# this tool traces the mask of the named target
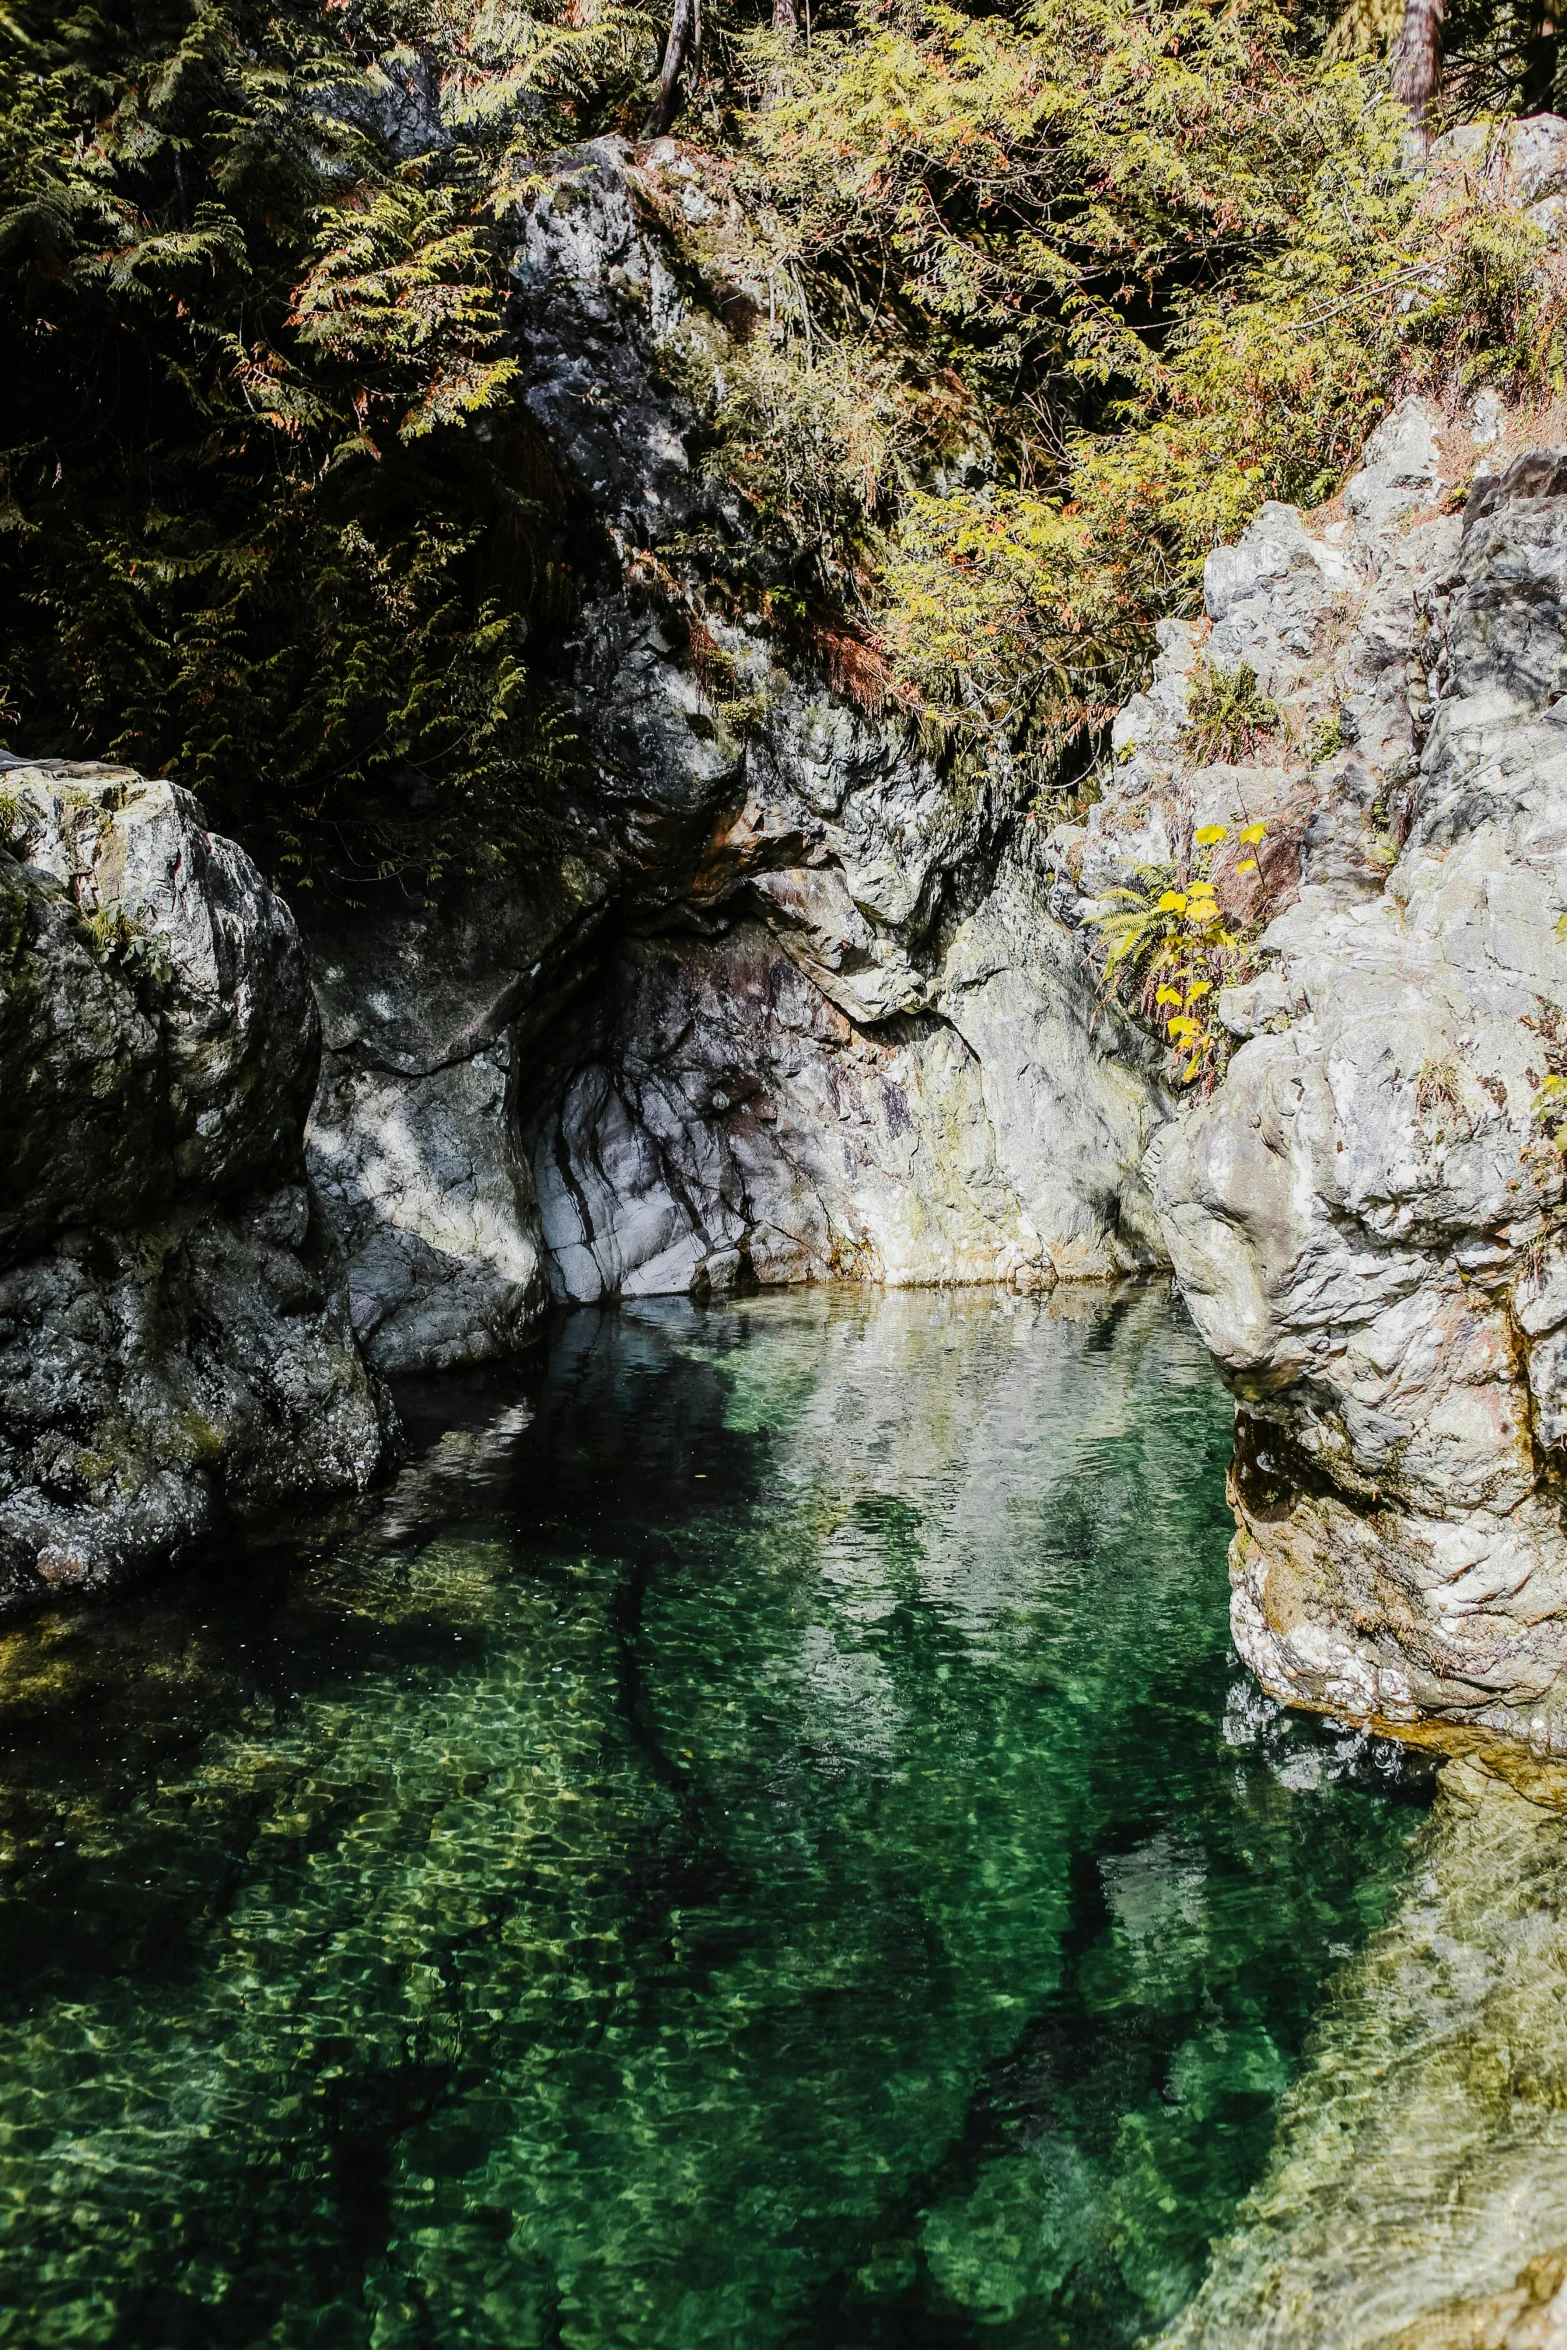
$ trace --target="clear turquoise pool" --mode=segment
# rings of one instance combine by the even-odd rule
[[[1326,1979],[1384,1915],[1425,1797],[1391,1752],[1267,1707],[1229,1654],[1226,1602],[1228,1403],[1178,1306],[1149,1288],[1118,1295],[794,1293],[705,1310],[661,1305],[563,1319],[538,1365],[431,1386],[406,1399],[416,1458],[362,1522],[204,1578],[21,1628],[0,1654],[0,2339],[10,2344],[463,2350],[1128,2346],[1180,2308],[1262,2158]]]

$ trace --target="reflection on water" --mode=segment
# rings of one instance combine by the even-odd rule
[[[1066,1298],[803,1293],[700,1311],[676,1304],[566,1320],[543,1369],[434,1388],[410,1400],[419,1457],[367,1522],[302,1562],[236,1563],[231,1583],[29,1626],[0,1648],[5,1815],[0,1984],[0,2338],[13,2344],[487,2349],[1128,2344],[1181,2310],[1240,2197],[1258,2176],[1324,1980],[1367,1939],[1394,1899],[1426,1796],[1392,1750],[1277,1714],[1236,1671],[1225,1644],[1228,1407],[1188,1326],[1160,1291]]]

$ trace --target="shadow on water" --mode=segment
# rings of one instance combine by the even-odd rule
[[[1428,1781],[1390,1748],[1278,1714],[1237,1671],[1226,1644],[1228,1405],[1179,1309],[1147,1287],[1118,1295],[796,1293],[701,1310],[670,1302],[562,1318],[542,1364],[408,1387],[400,1397],[414,1452],[396,1487],[346,1529],[112,1606],[39,1619],[0,1644],[0,2342],[164,2345],[715,2346],[1129,2345],[1182,2309],[1266,2153],[1327,1978],[1367,1942],[1397,1894]]]

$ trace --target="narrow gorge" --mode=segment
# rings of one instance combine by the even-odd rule
[[[690,613],[658,562],[715,492],[694,466],[700,416],[667,388],[694,351],[717,379],[728,328],[678,289],[658,207],[715,208],[676,148],[599,145],[556,159],[512,268],[533,413],[568,501],[616,548],[572,623],[569,682],[597,761],[572,853],[534,894],[494,883],[429,912],[378,906],[303,929],[175,787],[112,771],[12,764],[5,801],[26,975],[11,1052],[36,1135],[13,1162],[12,1279],[59,1283],[60,1363],[34,1362],[36,1426],[57,1429],[84,1294],[140,1349],[149,1447],[172,1514],[116,1518],[114,1466],[13,1468],[7,1480],[7,1563],[15,1597],[100,1579],[207,1527],[220,1498],[242,1509],[369,1483],[386,1441],[372,1382],[513,1353],[558,1302],[690,1294],[827,1279],[1036,1289],[1169,1267],[1238,1399],[1236,1640],[1274,1693],[1364,1717],[1465,1719],[1552,1751],[1567,1735],[1560,1457],[1567,1288],[1557,1230],[1565,1185],[1554,1129],[1567,822],[1555,712],[1567,666],[1567,459],[1515,442],[1520,426],[1492,407],[1469,425],[1407,400],[1320,514],[1273,505],[1207,563],[1204,618],[1164,623],[1153,683],[1115,718],[1111,758],[1081,819],[1048,824],[993,789],[957,797],[903,722],[876,718],[757,629],[713,623],[708,671],[689,653]],[[256,1289],[256,1435],[208,1369],[178,1406],[156,1392],[174,1368],[105,1268],[67,1277],[70,1225],[133,1232],[151,1262],[176,1195],[245,1203],[267,1191],[250,1249],[315,1253],[314,1275],[236,1260]],[[1254,976],[1220,992],[1217,1023],[1237,1049],[1211,1095],[1182,1100],[1164,1055],[1101,983],[1096,918],[1184,852],[1210,831],[1217,905],[1261,929]],[[1193,758],[1187,707],[1194,675],[1246,668],[1284,725],[1244,757]],[[1526,195],[1567,185],[1567,130],[1551,126]],[[179,1360],[200,1302],[174,1293],[163,1334]],[[313,1381],[280,1424],[276,1405],[301,1354]],[[83,1168],[52,1152],[62,1120],[83,1132]]]
[[[683,133],[556,146],[508,186],[494,388],[441,414],[492,469],[512,562],[549,583],[521,624],[546,771],[525,855],[495,854],[410,758],[405,829],[441,842],[427,872],[329,799],[233,831],[185,779],[20,719],[0,773],[0,1612],[0,1939],[10,1954],[0,2341],[30,2344],[802,2345],[1543,2350],[1567,2340],[1567,2056],[1557,2015],[1567,1758],[1567,411],[1550,370],[1402,368],[1301,502],[1252,493],[1135,650],[1036,731],[919,685],[937,637],[1033,628],[1075,584],[886,619],[823,601],[725,441],[768,355],[812,332],[799,259],[767,265],[742,147]],[[1397,148],[1376,188],[1412,184],[1555,290],[1567,196],[1567,119],[1544,110]],[[459,182],[488,119],[462,70],[379,34],[372,68],[318,76],[310,138],[372,136],[405,194],[438,154]],[[966,412],[904,500],[953,596],[1051,549],[1090,491],[1034,513]],[[1370,292],[1460,285],[1448,246]],[[397,299],[467,284],[468,248]],[[920,397],[938,407],[962,370],[921,359]],[[1119,644],[1131,573],[1094,623]]]

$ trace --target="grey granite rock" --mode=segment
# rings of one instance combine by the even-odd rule
[[[9,1145],[0,1173],[0,1256],[15,1258],[68,1224],[117,1224],[166,1206],[187,1189],[226,1193],[293,1169],[314,1066],[315,1011],[292,917],[240,849],[206,831],[190,795],[115,768],[15,768],[6,774],[0,800],[7,860],[0,876],[8,953],[0,1052]]]
[[[1432,142],[1429,153],[1433,166],[1456,165],[1473,174],[1481,175],[1519,206],[1527,209],[1567,188],[1567,121],[1552,113],[1515,120],[1465,122]]]
[[[352,1342],[341,1260],[302,1176],[302,1130],[316,1072],[320,1028],[293,919],[240,849],[207,831],[189,794],[116,768],[8,768],[0,794],[0,1090],[9,1147],[0,1171],[0,1608],[65,1588],[96,1587],[179,1554],[233,1520],[367,1485],[386,1447],[382,1413]]]
[[[713,942],[668,938],[629,945],[579,1025],[553,1042],[560,1063],[532,1125],[534,1175],[557,1291],[578,1300],[851,1275],[891,1284],[999,1282],[1030,1288],[1157,1262],[1161,1251],[1136,1170],[1156,1113],[1145,1077],[1116,1067],[1089,1032],[1089,998],[1019,951],[1030,924],[1007,928],[998,890],[955,933],[929,1007],[870,1024],[855,1020],[762,920],[742,919]]]
[[[346,1259],[355,1331],[371,1364],[386,1373],[439,1368],[513,1351],[530,1336],[548,1299],[527,1161],[516,1145],[509,1097],[517,1019],[524,1006],[536,1017],[575,976],[573,956],[598,917],[593,890],[585,879],[573,897],[474,887],[460,904],[433,911],[390,911],[319,923],[308,942],[323,1026],[322,1068],[308,1133],[309,1169]]]
[[[1563,1518],[1567,1350],[1551,1303],[1565,1197],[1563,1156],[1540,1121],[1547,1078],[1566,1063],[1567,729],[1556,714],[1567,677],[1567,458],[1540,450],[1476,485],[1463,519],[1443,515],[1442,419],[1408,402],[1372,440],[1337,523],[1271,507],[1208,567],[1210,657],[1249,660],[1286,715],[1267,770],[1231,770],[1231,813],[1210,775],[1183,771],[1172,711],[1199,644],[1173,641],[1128,746],[1138,795],[1184,802],[1202,822],[1250,815],[1299,840],[1299,883],[1262,895],[1261,972],[1220,995],[1218,1017],[1240,1044],[1217,1091],[1159,1134],[1146,1165],[1183,1294],[1238,1397],[1234,1626],[1238,1647],[1272,1691],[1358,1716],[1452,1715],[1549,1748],[1567,1746],[1567,1547]],[[1113,805],[1102,818],[1096,887],[1148,832],[1146,804],[1133,835]],[[1309,743],[1330,717],[1339,747],[1313,765]]]

